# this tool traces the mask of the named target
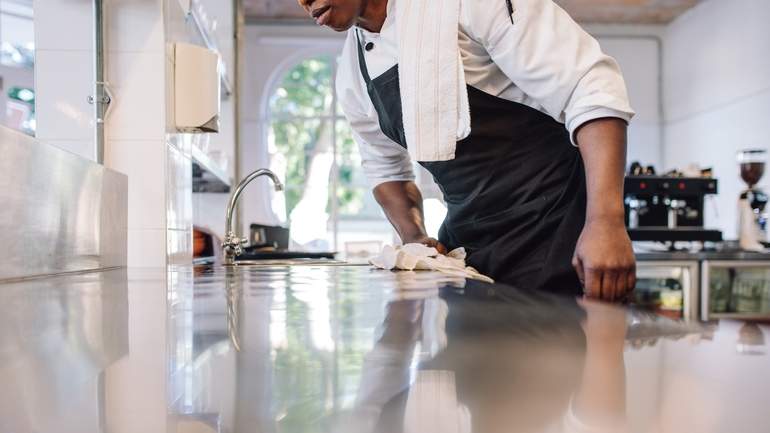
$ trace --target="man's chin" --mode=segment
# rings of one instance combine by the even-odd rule
[[[352,28],[354,24],[353,22],[345,23],[332,23],[334,22],[326,24],[326,28],[327,27],[337,32],[345,32]]]

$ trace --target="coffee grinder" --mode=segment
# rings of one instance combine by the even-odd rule
[[[751,149],[738,152],[737,159],[740,166],[741,177],[748,187],[740,196],[738,213],[739,225],[738,230],[740,247],[747,251],[764,251],[767,238],[767,209],[768,196],[756,187],[763,176],[767,158],[767,151],[760,149]]]

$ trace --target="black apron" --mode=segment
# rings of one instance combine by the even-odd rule
[[[441,162],[420,162],[430,172],[443,193],[448,212],[439,234],[439,239],[449,250],[464,246],[468,254],[467,264],[498,281],[525,289],[538,289],[573,295],[582,294],[582,288],[571,262],[576,244],[585,222],[586,194],[584,167],[578,150],[571,144],[569,134],[563,125],[544,113],[524,105],[493,96],[468,85],[471,120],[471,135],[457,143],[455,159]],[[368,93],[377,112],[382,132],[396,143],[406,148],[397,64],[375,79],[370,79],[360,38],[357,31],[359,65]]]

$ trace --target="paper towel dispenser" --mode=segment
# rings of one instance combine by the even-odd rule
[[[218,53],[209,49],[196,45],[176,43],[174,53],[175,58],[174,67],[174,114],[176,129],[181,132],[219,132],[220,101],[220,74],[219,67],[220,63]]]

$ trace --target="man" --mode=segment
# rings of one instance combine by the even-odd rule
[[[348,32],[337,79],[339,100],[360,147],[364,170],[374,186],[374,195],[404,243],[424,243],[442,251],[464,246],[468,252],[468,264],[502,282],[526,288],[585,295],[609,301],[621,301],[635,285],[635,259],[624,224],[622,194],[626,147],[626,129],[633,112],[628,103],[624,81],[616,61],[602,53],[597,43],[551,0],[460,0],[458,40],[470,108],[470,135],[456,143],[454,159],[422,163],[442,190],[449,211],[437,241],[428,237],[424,228],[421,195],[415,183],[406,140],[398,76],[399,38],[394,5],[401,0],[297,0],[319,25]]]

